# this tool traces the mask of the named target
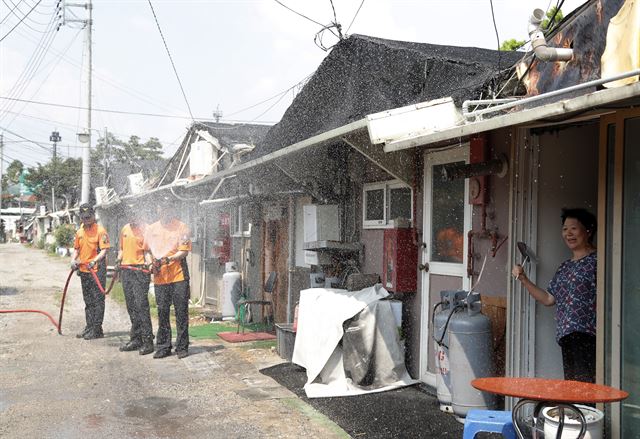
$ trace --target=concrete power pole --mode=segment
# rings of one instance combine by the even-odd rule
[[[90,166],[91,132],[92,128],[91,121],[92,93],[92,1],[88,0],[87,3],[68,3],[64,2],[63,11],[64,13],[63,24],[75,22],[81,23],[85,26],[86,34],[85,41],[87,57],[87,68],[86,72],[87,82],[87,87],[86,106],[87,110],[85,131],[77,134],[80,142],[86,144],[82,151],[82,169],[81,192],[81,203],[85,203],[89,202],[90,196]],[[66,7],[78,7],[87,9],[88,19],[68,19],[66,16]]]
[[[3,137],[3,133],[0,133],[0,215],[1,217],[2,205],[2,188],[3,168],[3,163],[4,159],[3,152],[4,144]]]

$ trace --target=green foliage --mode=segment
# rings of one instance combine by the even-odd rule
[[[48,254],[52,255],[56,255],[56,244],[54,243],[50,244],[45,245],[45,248]]]
[[[64,160],[57,158],[44,165],[39,164],[35,167],[29,168],[26,180],[27,185],[33,188],[34,193],[40,200],[49,200],[51,196],[51,189],[54,188],[56,196],[62,198],[66,197],[70,204],[74,206],[79,198],[81,185],[82,161],[80,158],[68,158]]]
[[[551,23],[550,22],[551,18],[556,14],[555,16],[553,25],[555,26],[556,25],[561,22],[563,18],[563,14],[561,10],[557,9],[557,7],[554,6],[547,11],[546,16],[547,17],[541,24],[541,28],[544,32],[545,31],[549,29]],[[556,13],[556,9],[557,11],[557,15]]]
[[[57,227],[54,231],[54,235],[57,247],[69,248],[73,245],[74,238],[76,231],[74,226],[69,224],[64,224]]]
[[[21,174],[24,169],[24,164],[19,160],[13,160],[5,170],[2,177],[2,190],[6,191],[9,185],[18,183]]]
[[[38,249],[44,249],[46,244],[45,242],[45,238],[43,237],[38,240],[36,245]]]
[[[517,40],[512,38],[512,39],[507,40],[503,41],[502,45],[501,45],[499,50],[502,51],[513,51],[517,50],[525,45],[527,43],[523,40]]]
[[[97,182],[96,185],[101,185],[111,166],[116,163],[130,164],[132,173],[139,171],[139,165],[136,163],[141,160],[155,160],[162,159],[163,146],[157,138],[152,137],[147,141],[141,144],[140,137],[132,135],[127,142],[116,137],[113,133],[108,132],[99,138],[96,146],[91,152],[91,165],[92,181]]]

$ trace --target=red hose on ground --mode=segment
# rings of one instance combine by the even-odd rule
[[[58,323],[57,328],[58,326],[58,332],[61,336],[62,335],[61,328],[62,319],[64,307],[65,300],[70,280],[72,276],[75,271],[73,268],[72,270],[70,270],[69,274],[66,280],[61,301],[59,317]]]
[[[18,309],[20,310],[0,310],[0,313],[39,313],[45,315],[52,323],[58,330],[59,334],[60,332],[59,326],[58,324],[50,314],[44,311],[38,310],[22,309]]]

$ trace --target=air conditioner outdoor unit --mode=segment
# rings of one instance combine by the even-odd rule
[[[137,194],[143,191],[144,183],[144,177],[142,173],[134,173],[136,174],[131,174],[127,177],[131,194]]]
[[[96,204],[100,205],[104,204],[108,202],[108,188],[104,186],[100,186],[95,188]]]
[[[214,146],[210,143],[206,141],[198,141],[191,144],[191,149],[189,157],[189,174],[191,177],[196,176],[212,175],[214,172]]]

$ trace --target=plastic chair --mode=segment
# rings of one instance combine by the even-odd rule
[[[513,439],[517,438],[515,430],[512,421],[512,411],[476,410],[468,411],[465,421],[463,435],[463,439],[474,439],[476,435],[481,432],[485,432],[498,433],[502,434],[504,438]]]
[[[238,320],[237,334],[239,333],[241,327],[243,335],[245,331],[245,316],[250,315],[250,309],[251,305],[260,305],[262,309],[262,316],[272,328],[272,333],[275,329],[272,296],[273,290],[274,292],[277,278],[277,272],[270,272],[269,276],[266,281],[263,290],[265,294],[264,297],[270,300],[242,300],[237,303],[240,310],[239,315],[241,316]],[[269,307],[269,314],[265,316],[265,307]]]

